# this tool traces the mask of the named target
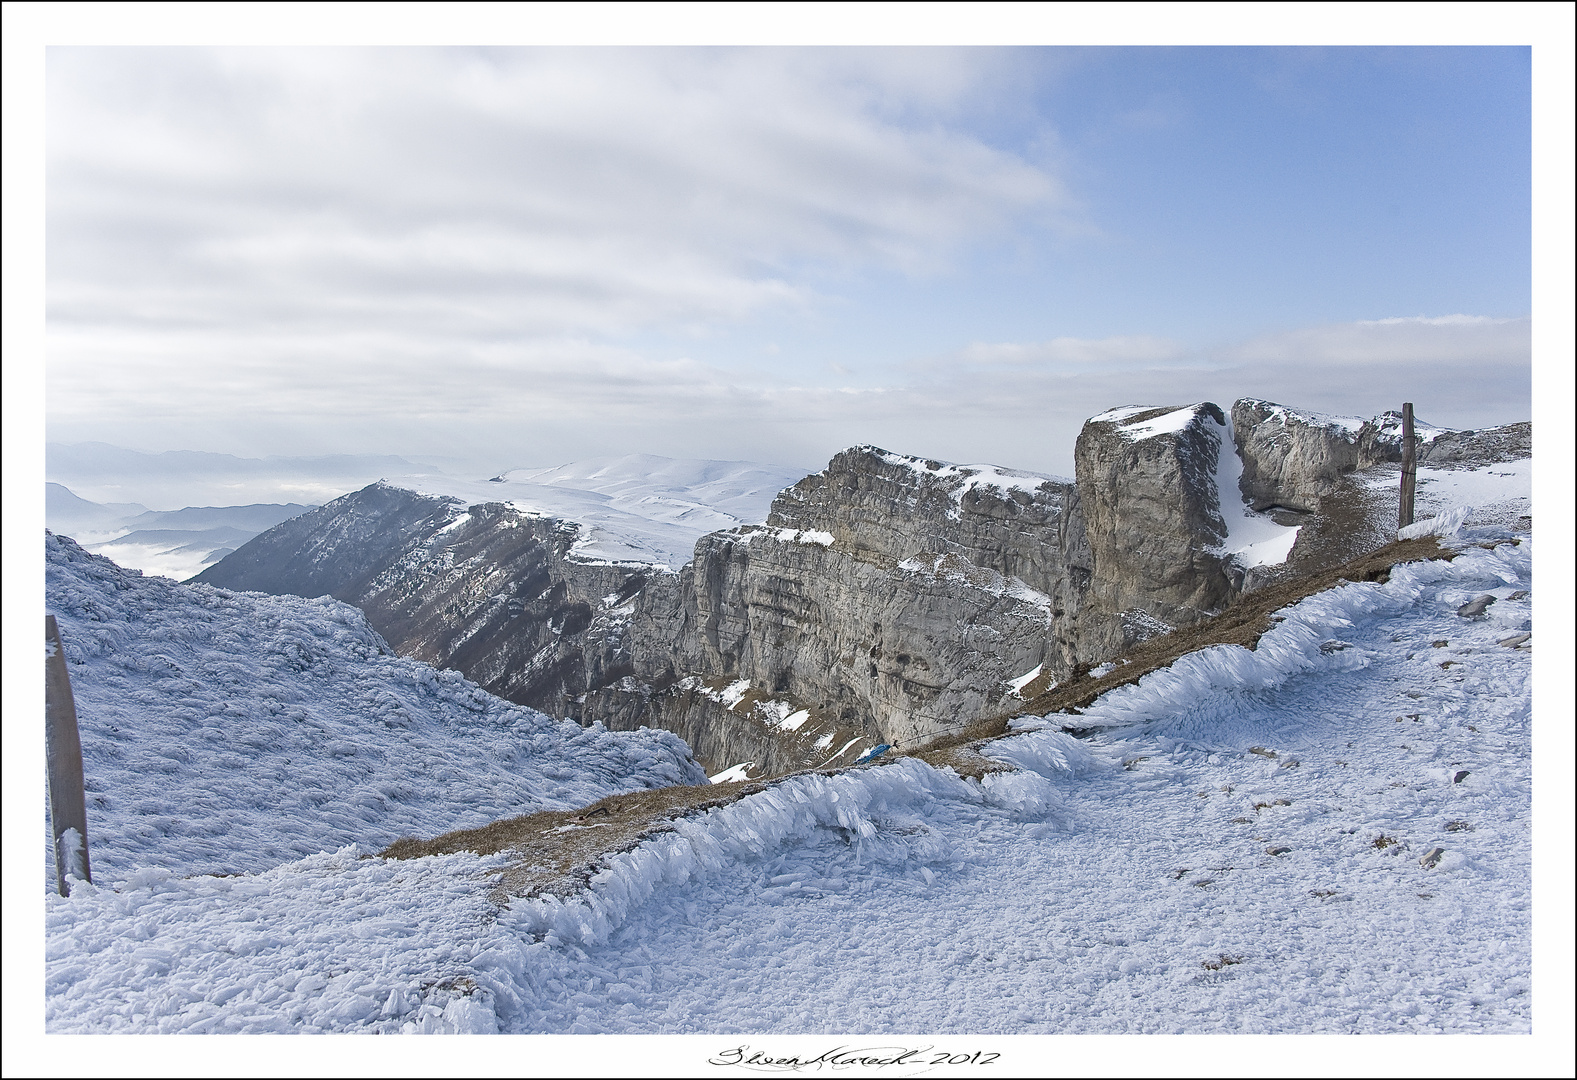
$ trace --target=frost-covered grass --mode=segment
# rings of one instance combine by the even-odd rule
[[[96,879],[112,882],[140,867],[159,867],[179,874],[252,872],[356,842],[377,848],[405,834],[433,834],[540,809],[581,806],[614,792],[706,780],[680,739],[664,732],[613,733],[559,721],[486,694],[459,674],[395,656],[355,608],[335,601],[234,593],[141,576],[83,551],[67,538],[46,537],[48,605],[59,621],[79,716],[88,802],[90,858]]]
[[[1531,541],[1523,541],[1395,569],[1386,583],[1346,584],[1288,607],[1253,652],[1227,645],[1192,656],[1091,704],[1082,720],[1106,730],[1080,741],[1048,724],[984,749],[1011,770],[969,779],[909,757],[831,775],[803,774],[689,818],[604,861],[589,886],[491,908],[484,900],[507,858],[446,855],[401,862],[323,854],[239,879],[147,880],[48,900],[50,1030],[499,1030],[529,1032],[1523,1032],[1530,1022],[1530,645]],[[1498,598],[1476,619],[1456,612],[1485,592]]]

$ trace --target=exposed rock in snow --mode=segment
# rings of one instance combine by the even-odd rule
[[[1304,512],[1318,511],[1323,500],[1333,495],[1346,476],[1360,467],[1359,437],[1366,423],[1358,418],[1327,416],[1295,409],[1258,399],[1242,399],[1233,404],[1231,417],[1238,451],[1243,463],[1241,489],[1256,510],[1278,507]]]
[[[1090,572],[1077,491],[1069,481],[981,465],[957,466],[863,446],[840,452],[824,470],[781,492],[765,525],[710,534],[697,542],[693,563],[678,574],[676,592],[648,590],[639,597],[631,627],[636,674],[647,688],[637,702],[624,687],[588,694],[583,713],[620,728],[646,723],[684,732],[702,757],[721,766],[748,758],[777,768],[823,764],[816,740],[830,733],[843,745],[852,738],[908,744],[965,726],[1006,703],[1008,681],[1036,665],[1063,675],[1086,654],[1080,619]],[[759,732],[674,682],[689,673],[740,679],[810,705],[818,721],[778,753],[756,743]],[[1109,616],[1101,628],[1121,634]],[[711,718],[697,726],[697,709]]]
[[[424,495],[379,482],[265,533],[195,580],[230,588],[311,596],[327,594],[361,607],[376,628],[403,654],[461,670],[499,696],[564,716],[576,716],[575,702],[588,689],[617,680],[632,671],[624,636],[633,597],[652,576],[673,576],[651,566],[582,561],[570,553],[582,534],[579,526],[498,503],[464,504],[452,497]]]
[[[1219,550],[1228,533],[1215,478],[1227,419],[1217,405],[1208,402],[1182,408],[1124,408],[1087,420],[1074,449],[1078,484],[1093,559],[1095,593],[1106,610],[1140,609],[1170,623],[1186,623],[1219,608],[1235,592]]]

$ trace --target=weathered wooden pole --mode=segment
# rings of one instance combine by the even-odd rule
[[[1409,402],[1402,405],[1402,431],[1403,451],[1399,513],[1399,528],[1404,528],[1414,523],[1414,501],[1416,485],[1416,465],[1413,404]]]
[[[91,881],[88,855],[83,768],[77,717],[66,663],[55,617],[46,614],[46,750],[51,817],[58,890],[62,896],[68,895],[67,874],[84,881]]]

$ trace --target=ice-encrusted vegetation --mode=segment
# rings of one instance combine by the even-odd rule
[[[360,842],[377,848],[407,833],[429,835],[540,809],[581,806],[619,790],[706,781],[682,740],[666,732],[617,733],[581,727],[493,697],[456,673],[395,656],[357,609],[334,600],[242,594],[143,576],[83,551],[71,539],[46,536],[47,599],[60,625],[82,729],[92,864],[97,879],[110,882],[139,868],[156,867],[179,874],[257,872],[286,861]]]
[[[1480,528],[1455,560],[1397,567],[1386,584],[1348,584],[1287,607],[1255,651],[1216,646],[1099,699],[1078,722],[1103,731],[1075,740],[1052,718],[986,749],[1007,771],[972,780],[904,758],[835,775],[803,775],[694,817],[604,861],[589,888],[497,905],[488,894],[505,857],[437,856],[405,862],[361,858],[367,847],[315,855],[237,878],[180,878],[153,871],[49,901],[48,1022],[52,1031],[754,1031],[759,1032],[1528,1031],[1530,1023],[1530,758],[1531,538]],[[69,636],[91,635],[92,615],[79,602]],[[255,601],[207,592],[197,607]]]

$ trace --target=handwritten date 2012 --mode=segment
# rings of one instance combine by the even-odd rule
[[[975,1051],[971,1053],[954,1053],[938,1050],[933,1046],[914,1048],[883,1046],[855,1048],[841,1046],[813,1057],[796,1056],[776,1056],[766,1051],[752,1050],[747,1044],[723,1051],[707,1060],[710,1064],[718,1066],[738,1066],[752,1071],[775,1072],[800,1072],[825,1068],[839,1070],[860,1067],[989,1065],[1000,1057],[1000,1053],[989,1051]]]

